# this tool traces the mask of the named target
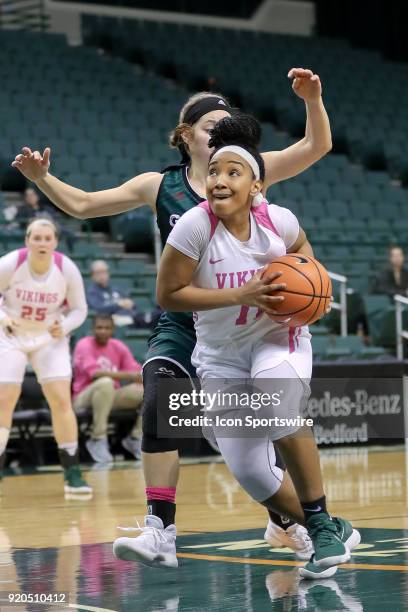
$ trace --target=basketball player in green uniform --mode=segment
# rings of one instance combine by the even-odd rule
[[[163,246],[172,228],[182,214],[205,199],[205,188],[210,151],[208,147],[209,133],[216,123],[234,111],[223,96],[207,92],[201,92],[191,97],[181,109],[179,124],[171,135],[171,145],[179,148],[182,155],[181,164],[169,168],[162,174],[156,172],[144,173],[113,189],[89,193],[66,184],[50,174],[50,149],[46,148],[43,154],[25,147],[12,164],[30,180],[57,206],[68,214],[83,219],[121,213],[148,204],[156,215]],[[188,385],[195,375],[190,359],[196,341],[192,313],[163,313],[151,338],[143,372],[144,392],[142,449],[148,511],[138,548],[144,548],[143,555],[117,548],[116,552],[121,558],[139,560],[149,565],[169,567],[177,566],[175,543],[175,496],[179,470],[178,451],[178,439],[159,438],[157,434],[157,389],[159,380],[168,377],[185,378]],[[265,174],[264,189],[277,182],[296,176],[324,156],[331,148],[330,124],[322,100],[320,78],[309,70],[294,68],[289,73],[293,90],[305,102],[307,119],[304,139],[283,150],[264,153]],[[270,521],[265,536],[273,546],[290,546],[300,558],[308,558],[313,551],[303,526],[280,523],[278,515],[273,515],[274,522]]]

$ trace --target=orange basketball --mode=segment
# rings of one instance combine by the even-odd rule
[[[290,326],[300,326],[314,323],[324,315],[330,303],[332,292],[332,285],[328,273],[321,263],[312,257],[302,254],[292,253],[278,258],[271,263],[265,272],[266,275],[282,271],[282,275],[274,283],[286,283],[286,289],[272,295],[282,295],[285,299],[280,303],[273,305],[273,309],[280,314],[269,316],[274,321],[281,322],[290,318]]]

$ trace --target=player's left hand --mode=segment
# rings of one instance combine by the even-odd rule
[[[305,101],[310,101],[319,99],[322,93],[322,88],[319,76],[308,69],[298,68],[292,68],[288,74],[288,78],[293,79],[292,88],[296,95]]]
[[[61,323],[57,321],[55,321],[49,328],[48,326],[48,331],[53,338],[56,339],[61,339],[64,335],[63,329]]]

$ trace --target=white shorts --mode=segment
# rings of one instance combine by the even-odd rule
[[[245,420],[246,415],[253,415],[259,418],[293,419],[301,414],[310,393],[309,385],[312,372],[312,353],[310,334],[306,331],[305,335],[296,337],[295,350],[289,351],[287,344],[274,343],[270,337],[249,342],[244,346],[234,343],[221,347],[210,347],[197,344],[192,357],[192,363],[196,367],[203,391],[217,399],[211,407],[211,412],[222,412],[224,417],[241,417]],[[268,402],[261,406],[256,403],[255,410],[251,407],[242,409],[241,398],[249,395],[245,388],[247,380],[253,381],[249,391],[252,398],[256,398],[254,393],[274,396],[274,401]],[[260,436],[266,435],[271,441],[293,434],[299,427],[289,420],[290,425],[258,430]],[[202,429],[205,436],[213,441],[213,437],[223,437],[223,430],[227,436],[229,431],[220,428],[216,431],[212,427]],[[235,429],[230,432],[232,437],[239,438],[239,433]],[[247,437],[247,430],[243,430],[243,437]],[[234,400],[238,394],[240,400]],[[231,396],[233,403],[228,403]]]
[[[57,340],[50,338],[48,333],[38,337],[18,336],[7,336],[0,328],[0,384],[21,384],[24,378],[25,370],[28,363],[32,365],[40,384],[59,379],[70,380],[72,376],[68,337]]]
[[[310,382],[312,372],[312,355],[311,336],[306,328],[300,328],[300,335],[294,335],[291,351],[288,347],[288,333],[287,328],[279,332],[253,340],[249,339],[245,344],[232,342],[227,346],[207,346],[197,343],[193,352],[191,360],[201,381],[210,378],[240,378],[244,379],[255,378],[263,371],[272,369],[285,362],[291,365],[300,379]]]

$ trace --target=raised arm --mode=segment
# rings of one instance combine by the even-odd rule
[[[117,214],[147,204],[155,212],[155,203],[162,178],[161,174],[154,172],[141,174],[121,185],[115,188],[94,192],[89,192],[70,186],[49,173],[50,163],[50,149],[46,148],[41,156],[39,151],[32,152],[28,147],[24,147],[21,154],[17,155],[11,166],[17,168],[26,178],[36,183],[37,187],[59,208],[69,215],[82,219]]]
[[[305,136],[300,141],[281,151],[274,151],[263,153],[266,174],[264,184],[265,190],[272,184],[295,176],[308,168],[331,150],[332,146],[331,133],[329,119],[322,100],[322,89],[319,76],[308,70],[301,68],[293,68],[287,76],[293,80],[292,88],[296,95],[304,100],[306,108],[306,121]]]

